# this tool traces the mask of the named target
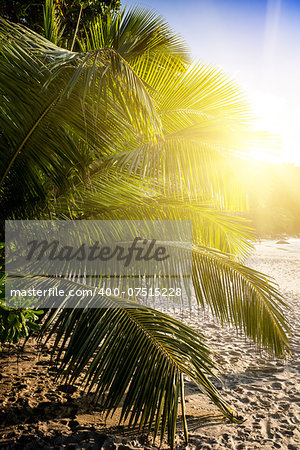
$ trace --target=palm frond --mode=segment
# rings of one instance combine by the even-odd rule
[[[56,45],[59,45],[64,31],[64,27],[62,25],[60,17],[59,17],[56,5],[53,0],[45,0],[45,5],[43,6],[44,24],[44,30],[45,36],[48,40]]]
[[[90,51],[101,48],[113,48],[125,59],[133,65],[136,59],[147,55],[148,59],[158,54],[164,57],[168,57],[175,61],[187,61],[189,58],[189,51],[183,39],[174,32],[166,21],[154,11],[137,6],[128,9],[124,8],[119,12],[103,20],[100,16],[86,27],[86,35],[80,42],[83,52]]]
[[[84,309],[50,311],[44,326],[49,340],[54,335],[55,340],[53,357],[59,365],[59,376],[67,382],[82,380],[85,389],[93,391],[108,415],[115,412],[123,399],[120,422],[128,421],[130,427],[138,425],[140,430],[152,431],[155,437],[160,432],[161,440],[167,430],[169,444],[173,447],[175,437],[179,398],[181,403],[183,424],[186,438],[188,433],[184,412],[184,386],[183,375],[188,375],[227,417],[234,420],[233,412],[219,394],[209,378],[215,375],[213,371],[215,366],[211,358],[211,354],[204,342],[204,338],[197,331],[159,311],[114,297],[97,297]],[[76,288],[76,283],[68,281],[70,287]]]
[[[90,165],[93,160],[113,151],[118,145],[124,129],[133,134],[153,133],[154,127],[159,134],[160,125],[151,98],[141,82],[125,61],[112,50],[95,51],[89,54],[75,54],[59,48],[32,32],[22,27],[1,20],[0,28],[1,58],[0,72],[2,104],[0,117],[1,139],[1,155],[0,180],[2,208],[19,218],[24,217],[32,210],[32,205],[42,208],[49,202],[56,189],[67,191],[78,178],[82,179],[88,175]]]
[[[170,59],[167,60],[158,55],[149,62],[146,55],[135,62],[134,69],[145,82],[157,106],[157,110],[162,123],[163,137],[155,143],[137,142],[136,146],[116,155],[117,167],[135,174],[139,173],[142,179],[146,178],[154,182],[158,180],[165,185],[165,195],[175,192],[180,196],[210,201],[219,201],[219,209],[238,210],[246,209],[245,195],[237,176],[237,171],[231,168],[234,157],[246,156],[251,143],[256,139],[256,146],[260,136],[252,131],[250,111],[239,86],[219,69],[203,64],[195,64],[187,65],[183,68]]]
[[[193,252],[193,284],[198,302],[203,306],[209,305],[214,315],[220,319],[221,323],[230,323],[253,340],[258,347],[264,348],[278,356],[285,356],[289,351],[289,340],[288,335],[291,331],[285,317],[286,304],[275,283],[271,278],[233,260],[227,255],[214,249],[197,247]]]
[[[148,280],[153,286],[180,287],[184,293],[189,279],[184,278],[189,275],[197,302],[203,307],[209,306],[214,316],[220,320],[221,325],[227,324],[231,325],[251,339],[260,348],[264,348],[272,354],[282,357],[289,353],[289,339],[290,329],[285,318],[285,313],[287,306],[275,283],[271,278],[232,259],[228,254],[207,247],[193,246],[183,240],[179,242],[166,238],[163,232],[168,234],[168,228],[162,229],[159,220],[152,223],[151,235],[157,234],[162,236],[162,240],[157,239],[154,245],[159,246],[163,245],[173,257],[167,259],[159,267],[159,273]],[[149,275],[146,266],[140,260],[138,271],[134,270],[134,280],[131,279],[132,272],[125,273],[120,277],[116,276],[105,277],[95,272],[99,286],[104,283],[113,288],[118,285],[120,291],[126,292],[132,281],[136,287],[144,286],[147,280],[145,276]],[[131,225],[127,221],[127,240],[136,236],[136,227],[133,220]],[[182,235],[179,221],[172,223],[172,235]],[[123,233],[118,237],[118,229],[122,230],[124,223],[120,221],[114,235],[117,240],[124,241]],[[64,272],[74,274],[74,267],[65,261]],[[93,229],[97,240],[101,243],[103,239],[101,229]],[[84,282],[93,287],[96,282],[93,278],[85,277]],[[148,227],[145,221],[144,232],[140,231],[140,238],[146,238]],[[81,265],[81,273],[86,272],[85,266]],[[174,298],[168,298],[171,307]],[[170,274],[178,274],[178,277],[169,277]],[[42,268],[39,261],[39,273]],[[112,269],[112,273],[116,273],[116,269]]]
[[[253,137],[248,107],[238,86],[217,68],[202,64],[189,64],[185,45],[155,13],[134,8],[105,22],[98,21],[93,24],[82,46],[87,52],[75,53],[61,48],[25,28],[0,20],[0,94],[3,101],[0,107],[0,191],[2,218],[29,218],[33,217],[127,219],[134,236],[136,219],[155,221],[173,220],[175,227],[180,227],[180,220],[192,220],[194,227],[192,239],[195,247],[165,239],[162,245],[180,250],[179,262],[166,261],[161,272],[153,282],[171,283],[165,277],[175,265],[178,273],[186,273],[192,260],[191,278],[197,302],[204,307],[209,307],[222,324],[227,322],[274,355],[285,356],[289,351],[289,328],[284,315],[286,306],[272,279],[239,263],[249,250],[249,228],[235,213],[247,207],[236,170],[234,156],[242,156]],[[83,380],[87,390],[94,390],[108,413],[113,412],[124,398],[121,419],[162,436],[167,429],[170,445],[174,444],[177,412],[180,398],[184,417],[184,374],[194,380],[227,417],[234,418],[232,412],[210,381],[214,367],[210,353],[199,333],[160,312],[134,301],[98,295],[82,308],[76,308],[86,298],[78,298],[74,309],[50,309],[43,330],[55,337],[54,354],[60,366],[60,374],[68,381]],[[63,283],[70,288],[83,287],[79,275],[69,270],[70,279],[47,279],[48,287]],[[142,263],[135,283],[146,283]],[[53,17],[48,16],[49,36],[53,34]],[[84,286],[93,286],[94,281],[86,278]],[[173,283],[188,284],[179,277]],[[186,422],[183,416],[184,431],[187,436]],[[125,277],[123,285],[130,283]]]

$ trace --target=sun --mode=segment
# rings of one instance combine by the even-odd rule
[[[260,91],[253,91],[249,95],[251,106],[255,116],[255,128],[278,136],[281,142],[281,148],[276,151],[269,149],[264,149],[250,150],[251,155],[255,158],[271,162],[282,163],[289,163],[300,166],[300,135],[299,131],[300,125],[300,107],[293,104],[285,97]]]

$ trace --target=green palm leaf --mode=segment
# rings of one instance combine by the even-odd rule
[[[124,60],[112,50],[94,51],[88,54],[75,54],[59,48],[29,30],[1,21],[0,28],[1,57],[0,74],[2,103],[0,119],[1,137],[1,148],[0,183],[2,208],[12,213],[12,217],[27,217],[34,205],[43,208],[51,199],[57,190],[67,192],[78,179],[82,180],[88,175],[89,167],[93,160],[110,152],[117,147],[124,128],[133,134],[144,132],[147,136],[155,130],[159,132],[160,124],[155,112],[150,96],[139,79]]]
[[[58,12],[56,3],[52,0],[46,0],[43,8],[44,20],[44,30],[46,39],[47,39],[57,45],[59,45],[61,39],[64,31],[64,27],[62,25],[60,17]]]
[[[96,21],[87,33],[84,52],[76,53],[61,48],[25,28],[0,20],[0,94],[3,101],[0,107],[0,194],[2,218],[91,218],[127,220],[135,231],[134,220],[193,220],[193,254],[189,247],[177,242],[163,242],[164,246],[180,247],[181,259],[177,269],[185,271],[192,256],[192,281],[196,299],[201,306],[210,308],[221,324],[228,323],[273,354],[283,356],[289,352],[288,336],[289,328],[284,318],[285,303],[271,279],[239,263],[249,252],[249,229],[236,213],[248,207],[237,175],[238,157],[246,155],[245,149],[257,136],[252,133],[248,107],[238,86],[217,68],[201,64],[190,64],[184,44],[156,14],[136,8],[104,22]],[[214,368],[209,350],[197,332],[160,312],[123,299],[97,296],[93,308],[49,310],[43,330],[55,337],[54,353],[60,366],[60,373],[67,381],[84,380],[87,390],[95,390],[109,414],[116,409],[123,397],[122,418],[163,436],[167,429],[169,442],[173,446],[179,397],[184,417],[184,374],[194,380],[226,416],[233,418],[232,411],[219,395],[210,380]],[[73,273],[73,280],[47,280],[52,286],[62,282],[71,287],[82,286]],[[143,282],[144,273],[141,266],[139,282]],[[170,270],[166,263],[164,267],[166,276]],[[184,429],[187,437],[186,421],[183,416]],[[171,283],[185,284],[179,279]]]
[[[167,429],[169,442],[173,445],[176,428],[176,421],[179,396],[181,400],[184,428],[187,437],[187,428],[184,416],[183,373],[192,379],[227,417],[234,419],[232,411],[219,395],[207,376],[213,375],[214,365],[202,336],[189,327],[156,310],[119,298],[98,295],[86,300],[84,309],[72,309],[50,310],[42,332],[48,331],[48,339],[55,336],[54,355],[60,369],[59,374],[67,383],[82,380],[87,391],[93,390],[108,414],[113,413],[123,399],[122,411],[120,421],[128,420],[130,425],[154,430],[154,436],[160,430],[162,439]],[[287,333],[289,328],[284,319],[285,303],[272,282],[257,272],[231,260],[227,255],[205,248],[193,248],[193,283],[197,300],[203,306],[208,305],[222,324],[226,322],[241,330],[257,344],[280,356],[289,351]],[[47,280],[47,286],[63,286],[65,291],[90,286],[69,280]],[[81,297],[74,301],[82,303],[85,299]]]
[[[100,16],[86,27],[86,35],[84,39],[79,42],[84,52],[102,48],[113,48],[125,59],[132,64],[137,59],[146,55],[148,60],[157,55],[170,58],[174,61],[187,61],[189,58],[189,51],[185,43],[182,38],[174,33],[167,22],[154,11],[136,6],[127,10],[125,8],[111,17],[109,16],[103,20]]]
[[[193,283],[197,299],[202,306],[209,305],[214,315],[220,319],[221,323],[229,323],[241,330],[256,343],[258,347],[264,348],[278,356],[285,356],[289,351],[289,340],[288,335],[291,331],[285,319],[285,311],[287,307],[273,280],[267,276],[233,260],[225,254],[213,249],[203,248],[195,248],[193,254]]]
[[[156,310],[114,297],[98,297],[89,303],[89,308],[59,311],[58,320],[55,312],[50,312],[45,327],[49,339],[55,335],[55,359],[59,364],[59,374],[67,383],[82,380],[88,392],[96,388],[95,395],[100,401],[107,414],[113,413],[123,399],[120,422],[128,420],[129,425],[135,427],[138,423],[140,430],[154,431],[154,439],[160,430],[161,440],[167,430],[169,443],[173,446],[175,436],[178,404],[180,398],[183,418],[183,425],[186,438],[188,433],[184,411],[184,374],[197,383],[200,388],[227,417],[234,419],[233,412],[219,394],[210,380],[215,367],[209,350],[204,343],[204,338],[198,332],[176,320]],[[63,281],[75,289],[77,283]]]

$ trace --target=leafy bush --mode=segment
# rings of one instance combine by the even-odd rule
[[[31,331],[38,331],[40,327],[37,321],[39,319],[39,315],[43,314],[43,310],[35,310],[28,308],[24,309],[18,308],[9,308],[5,306],[5,288],[4,284],[5,280],[5,274],[2,274],[0,280],[0,343],[17,343],[20,339],[28,336]]]

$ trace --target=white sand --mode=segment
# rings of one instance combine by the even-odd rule
[[[175,314],[177,318],[200,330],[207,338],[209,344],[218,354],[217,360],[222,368],[222,382],[221,391],[227,400],[246,421],[240,425],[224,421],[217,408],[209,402],[194,383],[187,381],[186,386],[186,408],[190,434],[189,449],[276,449],[300,449],[300,303],[300,240],[291,239],[289,244],[278,244],[274,241],[265,241],[256,246],[256,253],[249,259],[249,265],[274,277],[281,287],[284,295],[291,308],[288,317],[295,329],[291,344],[293,359],[286,361],[271,359],[265,354],[260,354],[242,337],[237,335],[233,329],[221,329],[209,313],[197,314],[186,311]],[[53,371],[47,350],[39,357],[36,351],[36,344],[34,340],[18,358],[11,348],[2,353],[0,363],[0,385],[0,448],[32,449],[37,448],[72,448],[81,449],[96,448],[124,450],[157,448],[143,437],[125,434],[123,428],[116,428],[117,418],[113,418],[105,423],[99,409],[92,405],[79,384],[71,394],[65,392],[52,380]],[[183,435],[179,431],[176,437],[177,447],[183,449]],[[174,315],[172,307],[168,313]],[[163,443],[162,448],[168,447]]]
[[[211,423],[199,425],[196,418],[202,415],[201,408],[205,407],[203,397],[191,382],[187,394],[189,420],[192,424],[189,449],[219,449],[223,448],[240,449],[254,449],[258,448],[269,449],[279,448],[284,449],[300,449],[300,277],[300,239],[290,239],[288,244],[278,244],[274,241],[265,241],[256,245],[255,254],[248,260],[248,265],[273,277],[280,286],[287,302],[291,307],[288,317],[294,329],[294,335],[291,341],[292,359],[286,361],[269,358],[266,354],[261,355],[242,337],[237,336],[233,329],[220,329],[209,314],[199,323],[197,317],[186,314],[185,320],[191,325],[201,330],[207,336],[209,344],[219,353],[218,362],[222,365],[223,373],[222,377],[223,383],[222,391],[225,397],[245,420],[244,424]]]

